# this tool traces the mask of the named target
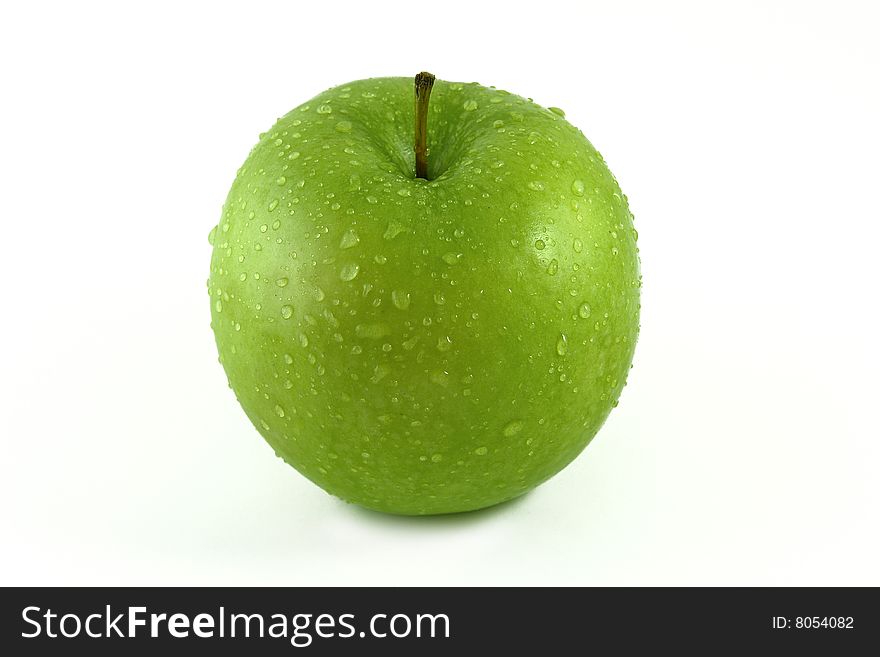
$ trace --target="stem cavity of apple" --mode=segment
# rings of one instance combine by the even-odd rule
[[[427,72],[420,72],[415,77],[415,173],[417,178],[428,179],[427,144],[427,120],[429,99],[435,80],[435,76]]]

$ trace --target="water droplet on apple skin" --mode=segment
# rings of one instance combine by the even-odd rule
[[[340,271],[339,276],[340,280],[345,281],[351,281],[358,276],[360,270],[360,266],[356,263],[349,263],[344,265]]]
[[[373,323],[369,324],[358,324],[355,328],[355,335],[360,338],[377,339],[384,337],[391,334],[390,328],[385,323]]]
[[[357,246],[360,240],[358,235],[354,229],[348,229],[343,235],[340,241],[340,245],[339,245],[341,249],[349,249]]]
[[[514,420],[507,423],[503,428],[502,432],[505,437],[511,437],[521,432],[524,426],[524,422],[521,420]]]
[[[391,293],[392,304],[400,310],[406,310],[409,308],[411,301],[410,293],[395,288]]]
[[[565,356],[568,348],[567,343],[567,338],[565,334],[560,334],[560,335],[556,343],[556,353],[560,356]]]
[[[387,240],[392,240],[396,237],[403,233],[409,231],[406,227],[399,223],[395,221],[390,221],[382,237]]]

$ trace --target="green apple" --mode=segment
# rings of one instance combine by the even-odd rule
[[[208,287],[216,343],[229,383],[250,420],[280,457],[329,493],[365,507],[397,514],[441,514],[487,507],[521,495],[559,472],[585,448],[616,404],[629,371],[638,332],[641,285],[635,232],[627,201],[599,153],[559,111],[492,87],[437,81],[422,75],[415,105],[412,78],[365,79],[328,90],[283,116],[258,142],[240,169],[210,239],[214,248]]]

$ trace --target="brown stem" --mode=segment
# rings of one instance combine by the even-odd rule
[[[427,119],[429,99],[436,76],[426,72],[421,72],[415,76],[415,158],[416,178],[428,179],[427,146]]]

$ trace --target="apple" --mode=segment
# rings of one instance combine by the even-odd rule
[[[641,285],[636,237],[627,200],[599,153],[560,111],[492,87],[440,81],[421,73],[415,84],[408,78],[366,79],[332,88],[286,114],[261,138],[239,170],[211,238],[213,249],[208,287],[215,339],[228,380],[248,418],[281,458],[323,489],[351,503],[394,514],[441,514],[479,509],[517,497],[558,473],[585,448],[616,404],[629,372],[638,333]]]

